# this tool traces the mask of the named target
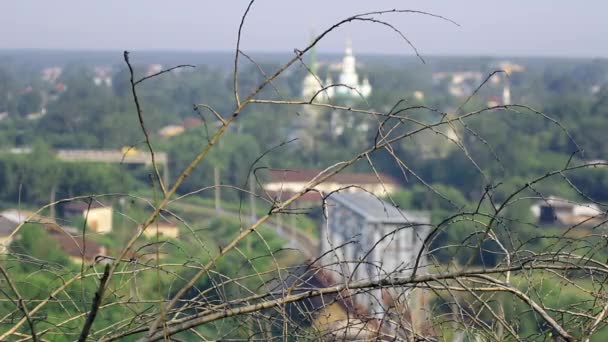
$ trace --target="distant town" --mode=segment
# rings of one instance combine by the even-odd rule
[[[460,311],[437,294],[433,286],[384,286],[391,280],[440,275],[453,270],[481,270],[512,266],[514,259],[542,253],[554,244],[571,254],[582,244],[596,245],[605,235],[608,193],[607,160],[608,143],[602,137],[607,128],[608,61],[591,59],[428,57],[425,65],[413,57],[359,55],[349,39],[341,56],[325,54],[314,48],[249,100],[246,96],[270,76],[284,56],[247,55],[241,59],[237,90],[234,86],[229,54],[159,54],[157,58],[194,64],[176,68],[169,62],[154,62],[155,52],[131,53],[129,65],[106,52],[0,51],[0,253],[23,281],[31,276],[39,284],[53,283],[62,272],[79,272],[121,263],[136,271],[126,282],[147,284],[117,286],[112,294],[126,302],[159,299],[172,294],[208,262],[214,268],[193,282],[202,294],[187,291],[182,297],[217,304],[221,297],[261,289],[272,293],[303,294],[344,284],[372,282],[369,288],[351,295],[343,291],[318,294],[308,302],[285,303],[283,317],[326,334],[341,330],[353,340],[359,332],[367,339],[375,333],[406,337],[414,330],[440,334],[433,309],[454,319]],[[213,338],[239,336],[263,326],[237,330],[233,322],[208,334]],[[452,327],[453,341],[486,340],[460,327]],[[38,298],[53,297],[42,286],[25,288],[22,293]],[[242,288],[216,284],[254,273],[261,279],[244,278]],[[406,323],[391,316],[405,308],[410,315]],[[64,317],[59,305],[48,310],[48,316]],[[579,241],[564,245],[551,239],[556,236]],[[106,324],[122,314],[118,311],[107,311]],[[533,335],[539,328],[522,324],[521,330]],[[244,239],[249,225],[256,238]],[[184,312],[203,310],[184,304]],[[243,241],[231,243],[230,236],[243,236]],[[227,254],[225,248],[235,248],[239,253]],[[131,243],[132,247],[121,255],[122,247]],[[583,291],[571,295],[585,299]],[[528,320],[535,313],[521,313]],[[223,291],[204,294],[217,287]],[[242,101],[249,101],[241,114]]]

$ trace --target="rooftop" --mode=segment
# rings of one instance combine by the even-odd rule
[[[430,213],[422,211],[407,211],[400,209],[393,205],[367,192],[337,192],[332,194],[328,197],[329,201],[335,201],[347,207],[358,214],[364,217],[365,220],[375,223],[387,223],[406,224],[417,223],[430,224]]]
[[[554,196],[550,196],[546,198],[538,201],[537,200],[537,205],[542,206],[547,206],[552,207],[556,209],[579,209],[586,208],[588,212],[594,213],[595,215],[599,215],[603,213],[603,212],[596,203],[581,203],[558,197]]]
[[[4,218],[12,222],[16,225],[22,223],[26,221],[30,223],[47,223],[54,222],[53,218],[43,216],[33,211],[17,209],[8,209],[0,212],[0,217]]]
[[[74,235],[63,229],[59,229],[57,225],[51,226],[46,224],[46,227],[49,231],[50,236],[56,241],[60,249],[62,250],[71,257],[77,258],[81,258],[87,261],[93,261],[97,255],[104,254],[104,247],[100,244],[87,238],[85,238],[81,235]]]
[[[327,179],[327,182],[334,182],[346,185],[363,184],[374,184],[378,183],[395,184],[399,184],[396,180],[390,176],[382,173],[374,174],[376,173],[339,173]],[[269,169],[270,182],[308,182],[319,175],[323,171],[319,169],[287,170],[280,169]]]
[[[34,213],[32,212],[19,210],[17,209],[10,209],[0,212],[0,217],[8,220],[13,222],[17,224],[21,223],[27,219],[28,218],[34,215]]]
[[[87,211],[90,209],[109,207],[98,201],[84,202],[86,201],[71,201],[63,206],[64,209],[68,211],[81,212]]]
[[[0,236],[9,236],[14,230],[17,226],[19,224],[3,216],[0,216]]]
[[[156,227],[156,226],[168,228],[166,227],[172,227],[177,228],[178,226],[177,222],[171,219],[161,218],[163,217],[159,217],[153,221],[148,227]]]

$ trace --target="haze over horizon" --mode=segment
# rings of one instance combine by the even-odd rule
[[[380,0],[373,3],[357,0],[291,2],[274,0],[259,0],[254,3],[244,27],[242,48],[246,51],[290,53],[296,48],[301,48],[309,41],[312,30],[319,33],[337,21],[351,15],[372,10],[397,8],[426,11],[447,17],[459,23],[460,27],[440,19],[416,14],[394,14],[380,16],[404,32],[423,55],[551,56],[560,57],[608,57],[608,46],[605,41],[608,31],[605,15],[608,11],[608,3],[598,0],[587,1],[584,6],[574,2],[543,0],[534,1],[514,0],[509,2],[470,0],[465,3],[413,1]],[[158,0],[146,1],[141,0],[127,1],[113,0],[92,3],[73,0],[62,0],[47,2],[25,0],[17,2],[3,2],[2,12],[6,14],[0,24],[0,31],[13,33],[0,36],[0,49],[120,50],[230,51],[234,49],[239,21],[248,1],[203,3],[195,0],[186,0],[175,6],[167,6]],[[401,54],[412,55],[413,51],[391,29],[360,22],[347,24],[328,36],[317,48],[320,53],[342,52],[346,38],[352,38],[355,54]]]

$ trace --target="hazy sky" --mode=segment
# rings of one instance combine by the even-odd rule
[[[254,4],[244,28],[243,47],[246,51],[292,52],[294,48],[302,48],[307,41],[313,28],[318,33],[336,21],[350,15],[371,10],[396,8],[422,10],[446,16],[459,23],[459,27],[438,19],[414,14],[383,15],[381,19],[389,21],[404,32],[423,54],[478,55],[520,55],[608,57],[608,0],[573,0],[414,0],[410,1],[382,0],[258,0]],[[239,20],[248,2],[244,0],[220,0],[216,1],[190,0],[169,1],[149,0],[107,0],[101,1],[65,0],[0,0],[0,48],[89,49],[127,49],[131,50],[158,49],[220,51],[233,49]],[[320,52],[339,52],[343,50],[345,39],[351,36],[355,53],[412,54],[411,50],[389,29],[367,23],[356,23],[343,26],[318,47]]]

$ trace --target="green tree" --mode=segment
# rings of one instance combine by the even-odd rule
[[[180,189],[182,193],[196,190],[206,186],[214,185],[213,170],[216,166],[221,170],[221,183],[239,186],[244,185],[250,166],[260,154],[261,150],[255,138],[247,134],[240,134],[228,133],[220,139],[217,145],[203,162],[196,167]],[[188,164],[203,148],[207,143],[207,133],[204,127],[190,129],[185,133],[168,141],[167,148],[171,157],[170,166],[171,174],[178,174],[184,170]]]
[[[24,272],[32,271],[47,266],[54,268],[60,267],[63,265],[69,265],[69,261],[66,255],[54,242],[42,226],[37,224],[24,224],[20,231],[20,239],[16,240],[11,244],[10,248],[12,252],[23,257],[33,259],[31,263],[27,262],[21,263]]]
[[[42,98],[38,91],[32,90],[21,95],[18,99],[17,106],[17,110],[19,114],[23,116],[32,113],[36,113],[41,110]]]

